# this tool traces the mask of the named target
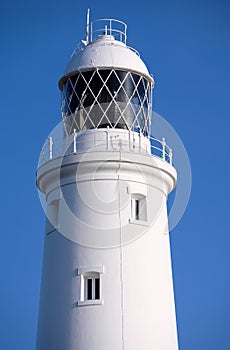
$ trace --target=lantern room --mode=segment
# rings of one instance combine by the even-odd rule
[[[127,28],[126,24],[120,21],[112,19],[101,19],[87,24],[86,40],[82,40],[78,48],[74,51],[64,74],[59,83],[62,96],[62,116],[67,135],[84,130],[103,128],[115,128],[138,132],[145,136],[150,135],[150,129],[152,105],[152,91],[154,82],[147,69],[138,52],[126,44],[127,32]]]

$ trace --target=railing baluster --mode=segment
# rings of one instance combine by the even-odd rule
[[[73,138],[74,136],[73,143],[74,148],[73,146],[74,150],[73,149],[74,153],[75,155],[77,153],[76,140],[77,136],[76,131],[76,129],[74,129]]]
[[[129,128],[129,151],[131,151],[131,132]]]
[[[169,162],[171,166],[172,164],[172,158],[173,154],[172,149],[170,149],[169,154]]]
[[[51,137],[49,137],[49,159],[51,160],[53,157],[53,138]]]
[[[112,20],[110,18],[110,37],[112,34]]]
[[[90,42],[94,41],[93,40],[93,22],[91,22],[90,28],[91,26],[90,32],[91,30],[90,37]]]
[[[166,144],[164,136],[162,139],[162,157],[165,162],[165,148]]]
[[[106,138],[106,142],[107,150],[109,150],[109,127],[107,124],[106,136],[107,134]]]
[[[139,151],[141,154],[141,132],[139,128]]]

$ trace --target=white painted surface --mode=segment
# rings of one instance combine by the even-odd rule
[[[124,152],[99,151],[65,157],[62,162],[61,179],[60,184],[60,160],[55,159],[38,168],[37,181],[38,187],[46,193],[48,202],[58,198],[60,203],[58,222],[62,235],[56,231],[45,236],[45,244],[37,345],[37,350],[96,350],[100,349],[111,350],[174,350],[178,350],[168,229],[167,224],[166,197],[175,186],[176,180],[176,170],[162,159],[147,155]],[[87,269],[94,266],[103,267],[101,296],[103,304],[78,306],[81,292],[80,277],[77,269]],[[130,223],[131,213],[131,194],[136,191],[147,195],[147,221],[143,224]],[[72,212],[66,215],[66,205],[71,208]]]
[[[144,76],[149,80],[153,82],[153,78],[151,77],[145,64],[141,58],[131,49],[123,43],[117,40],[112,39],[110,36],[102,36],[100,39],[93,42],[86,46],[83,51],[79,50],[74,53],[71,58],[69,62],[65,71],[64,76],[59,82],[59,86],[62,87],[62,83],[66,75],[70,75],[79,70],[88,70],[96,68],[112,69],[110,68],[125,70],[138,73]]]

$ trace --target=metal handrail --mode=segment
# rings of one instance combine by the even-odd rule
[[[126,44],[127,36],[127,24],[119,20],[108,18],[101,18],[103,19],[98,19],[90,23],[89,40],[89,42],[92,42],[101,32],[101,35],[105,34],[106,35],[112,35],[119,38],[118,39],[118,40]],[[102,28],[94,29],[94,28],[98,22],[104,22],[104,26],[100,27]],[[119,24],[124,28],[120,29],[115,26]]]
[[[152,136],[148,137],[149,145],[145,142],[144,143],[140,133],[132,132],[132,136],[140,136],[135,140],[130,137],[128,141],[120,138],[116,139],[111,139],[112,132],[110,135],[110,130],[109,128],[99,132],[107,133],[107,136],[103,139],[99,139],[97,138],[92,147],[92,140],[78,140],[82,133],[78,134],[75,129],[73,134],[67,138],[60,137],[55,139],[51,136],[47,139],[42,149],[40,157],[39,165],[43,164],[50,160],[63,156],[85,152],[89,150],[92,151],[98,151],[102,150],[117,151],[118,149],[135,153],[150,154],[156,157],[160,158],[164,161],[172,165],[172,150],[166,143],[165,139],[160,140],[155,138]]]
[[[83,51],[85,46],[101,36],[106,35],[115,37],[115,39],[117,39],[125,44],[126,44],[127,40],[127,24],[119,20],[114,19],[104,18],[105,19],[100,19],[90,22],[90,29],[86,34],[86,40],[84,45],[84,40],[81,40],[78,45],[73,51],[71,55],[71,59],[77,52],[78,51]],[[97,29],[92,29],[96,22],[100,22],[109,23],[109,28],[105,23],[105,26]],[[134,48],[130,46],[127,46],[127,48],[134,52],[139,58],[141,56],[140,55],[139,51]],[[112,23],[118,23],[124,27],[124,30],[115,28],[115,25],[112,25]]]
[[[127,46],[127,48],[134,52],[138,57],[140,57],[140,53],[134,48],[130,46]]]

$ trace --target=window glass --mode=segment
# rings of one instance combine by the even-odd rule
[[[147,210],[146,201],[146,197],[140,194],[133,194],[131,198],[131,219],[133,220],[137,220],[146,221],[147,219]]]
[[[92,278],[87,278],[87,300],[92,300],[93,295],[92,291],[93,292],[92,288],[93,284],[92,282],[93,282]]]
[[[87,300],[95,300],[100,299],[100,274],[97,272],[87,272],[84,276],[84,299]]]
[[[73,133],[73,128],[78,131],[92,128],[107,127],[123,128],[131,130],[139,129],[146,136],[149,132],[149,112],[148,110],[151,106],[151,91],[149,82],[143,77],[137,74],[126,71],[118,70],[104,70],[100,69],[91,71],[77,73],[76,75],[68,78],[63,87],[62,98],[62,111],[65,125],[69,134]]]
[[[132,218],[136,220],[139,220],[139,212],[140,208],[139,201],[138,199],[133,198],[132,197],[131,202]]]
[[[100,299],[100,279],[99,278],[95,278],[95,299]]]

